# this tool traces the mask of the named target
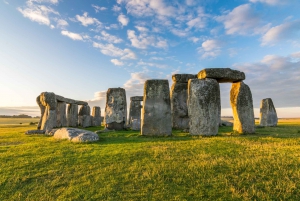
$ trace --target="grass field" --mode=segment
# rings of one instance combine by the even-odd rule
[[[281,121],[278,127],[264,128],[257,128],[256,135],[235,135],[231,134],[232,127],[220,127],[218,136],[212,137],[195,137],[173,130],[173,137],[141,137],[138,132],[126,131],[100,134],[100,141],[96,143],[83,143],[79,144],[56,140],[51,137],[40,135],[25,136],[24,132],[29,129],[35,129],[35,126],[25,125],[0,125],[0,200],[124,200],[300,200],[300,120]],[[100,128],[93,127],[87,130],[99,130]]]
[[[5,125],[9,124],[7,125],[16,124],[26,124],[24,125],[28,124],[27,125],[31,122],[39,122],[39,118],[0,118],[0,125]]]

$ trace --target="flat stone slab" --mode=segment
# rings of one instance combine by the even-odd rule
[[[54,95],[56,96],[56,100],[61,102],[65,102],[69,104],[85,105],[88,105],[88,103],[84,101],[74,100],[69,98],[65,98],[65,97],[58,95]]]
[[[215,79],[220,83],[224,83],[228,82],[231,83],[239,82],[243,80],[245,80],[245,73],[237,70],[233,70],[229,68],[207,68],[202,70],[198,73],[198,79],[203,79],[208,78]]]
[[[172,81],[175,82],[187,83],[189,79],[193,79],[198,77],[197,76],[196,74],[173,74],[172,77]]]
[[[131,99],[129,100],[134,101],[143,101],[143,96],[134,96],[129,98]]]
[[[54,134],[54,138],[59,139],[67,139],[71,141],[72,142],[90,142],[97,141],[99,140],[99,136],[95,133],[90,131],[74,128],[62,128],[57,130],[56,130]]]

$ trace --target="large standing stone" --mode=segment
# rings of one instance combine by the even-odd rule
[[[189,80],[188,85],[188,112],[190,120],[189,123],[189,131],[191,135],[217,135],[219,126],[219,119],[220,97],[220,91],[218,82],[214,79],[193,79]]]
[[[57,103],[56,98],[54,93],[50,92],[42,92],[40,96],[40,101],[45,108],[45,111],[42,119],[41,130],[45,130],[47,132],[51,130],[55,127],[56,127],[57,122],[56,121],[56,109]]]
[[[41,129],[42,122],[46,107],[44,106],[40,100],[40,94],[36,99],[36,101],[40,109],[41,114],[39,122],[37,126],[37,129]]]
[[[63,128],[56,130],[54,134],[54,138],[59,139],[67,139],[73,142],[90,142],[97,141],[99,140],[99,136],[95,133],[90,131],[74,128]]]
[[[230,100],[233,111],[234,123],[233,129],[235,132],[242,133],[255,133],[255,121],[254,116],[253,105],[252,94],[250,88],[243,82],[239,82],[237,83],[233,83],[231,88],[230,95]]]
[[[201,70],[198,74],[198,79],[210,78],[215,79],[220,83],[229,82],[237,82],[241,81],[245,79],[245,74],[242,72],[237,70],[233,70],[229,68],[208,68]]]
[[[268,98],[261,100],[260,109],[260,125],[263,126],[277,126],[278,120],[277,114],[272,100],[271,98]]]
[[[125,125],[127,117],[127,111],[126,94],[125,89],[121,88],[109,88],[106,95],[105,119],[105,126],[106,128],[111,130],[113,129],[117,130],[121,130],[125,128]]]
[[[131,127],[132,127],[132,121],[135,119],[139,121],[140,123],[141,115],[141,110],[142,106],[141,105],[141,101],[143,101],[143,96],[132,96],[134,97],[130,97],[130,106],[128,122],[128,126]],[[136,126],[135,124],[135,128],[136,130]]]
[[[56,110],[57,118],[56,116],[57,123],[56,127],[65,127],[67,126],[66,111],[66,103],[64,102],[57,102],[57,106]]]
[[[171,108],[170,103],[170,93],[168,80],[147,80],[144,86],[144,90],[143,105],[141,118],[141,134],[149,136],[162,136],[166,135],[167,136],[172,134]]]
[[[171,102],[172,122],[172,127],[176,129],[188,129],[189,127],[189,121],[187,103],[187,96],[188,80],[191,79],[196,78],[196,75],[192,74],[176,74],[172,75],[172,77],[173,82],[174,82],[171,87]]]
[[[92,113],[93,118],[92,121],[93,119],[93,124],[91,125],[96,126],[101,126],[102,119],[101,116],[101,108],[96,106],[94,108],[93,106]]]
[[[78,119],[78,125],[84,127],[82,128],[90,127],[92,124],[92,117],[90,115],[90,107],[87,105],[81,105],[80,110],[79,108]]]
[[[78,105],[76,104],[68,104],[67,107],[67,126],[70,127],[77,127],[78,123]]]

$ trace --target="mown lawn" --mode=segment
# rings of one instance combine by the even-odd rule
[[[300,121],[288,121],[271,128],[258,128],[256,135],[231,135],[231,127],[220,127],[218,137],[193,137],[185,133],[173,130],[173,137],[141,137],[138,132],[130,131],[115,132],[100,134],[100,141],[96,143],[73,143],[66,141],[59,141],[47,136],[39,135],[26,136],[23,132],[36,127],[27,125],[0,125],[0,200],[122,200],[300,200]],[[88,130],[99,130],[100,128],[93,127]]]

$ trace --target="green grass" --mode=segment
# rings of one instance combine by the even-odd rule
[[[256,135],[232,135],[232,128],[221,127],[217,137],[195,137],[173,130],[173,137],[141,137],[138,132],[130,131],[114,132],[99,134],[101,140],[96,143],[72,143],[68,141],[59,141],[47,136],[39,135],[26,136],[24,132],[29,129],[35,129],[35,126],[13,125],[0,125],[0,200],[122,200],[300,200],[300,122],[283,122],[278,127],[264,128],[258,128]],[[93,127],[87,130],[99,130],[100,128]]]
[[[0,125],[15,124],[27,124],[27,125],[31,122],[35,122],[33,123],[39,122],[39,118],[0,118]]]

